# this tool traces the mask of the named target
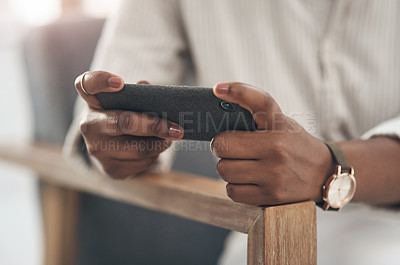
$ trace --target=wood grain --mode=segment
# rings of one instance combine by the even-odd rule
[[[45,247],[44,264],[49,265],[57,264],[62,265],[70,265],[75,264],[76,252],[77,236],[78,202],[79,194],[75,191],[67,189],[47,183],[41,182],[41,189],[42,213],[43,218],[44,228]]]
[[[291,204],[265,208],[255,221],[248,233],[248,265],[262,264],[275,265],[316,265],[317,259],[316,208],[314,202],[305,202],[301,203]]]
[[[57,264],[62,264],[63,254],[63,214],[62,216],[63,208],[61,207],[63,204],[63,193],[58,191],[61,189],[52,185],[47,185],[45,184],[41,186],[41,190],[42,214],[44,226],[44,239],[45,251],[44,259],[46,265]]]
[[[68,165],[62,156],[59,147],[55,146],[32,144],[24,144],[0,143],[0,159],[15,163],[29,168],[36,172],[44,181],[65,187],[88,192],[107,198],[128,203],[150,209],[164,212],[208,224],[239,232],[246,233],[252,225],[262,208],[233,202],[226,195],[224,182],[185,173],[176,172],[162,173],[150,173],[133,179],[122,181],[113,180],[106,176],[92,172],[84,173],[78,172]]]
[[[265,244],[265,230],[264,213],[263,209],[255,220],[253,226],[249,229],[248,233],[247,264],[250,265],[262,265],[266,264],[265,255],[266,250],[265,249],[266,245]]]

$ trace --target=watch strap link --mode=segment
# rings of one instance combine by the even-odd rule
[[[330,151],[336,163],[341,166],[342,170],[349,171],[351,170],[351,166],[343,153],[337,145],[331,142],[325,142],[326,145]]]

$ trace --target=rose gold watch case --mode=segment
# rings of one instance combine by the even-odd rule
[[[342,171],[341,166],[337,165],[335,173],[330,177],[327,180],[324,186],[323,187],[323,199],[324,203],[323,204],[322,209],[326,211],[326,210],[330,209],[339,211],[341,209],[347,204],[351,201],[354,196],[356,188],[356,181],[354,175],[354,170],[355,169],[351,168],[350,172]],[[330,203],[328,199],[328,194],[332,185],[333,184],[335,180],[344,175],[350,178],[353,184],[352,189],[346,197],[345,200],[341,201],[339,205],[335,205],[335,207],[333,207]]]

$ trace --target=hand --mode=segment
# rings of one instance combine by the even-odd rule
[[[157,159],[160,153],[167,149],[171,144],[171,140],[180,140],[183,136],[183,128],[169,121],[140,113],[116,110],[104,110],[95,95],[100,92],[115,92],[121,90],[124,85],[124,81],[118,76],[102,71],[94,71],[83,74],[76,79],[75,86],[79,94],[87,103],[89,107],[88,115],[81,121],[81,132],[85,141],[89,155],[98,160],[107,174],[116,179],[124,179],[128,177],[133,176],[148,169]],[[142,80],[141,84],[149,84]]]
[[[226,187],[228,196],[234,201],[254,205],[273,205],[310,200],[322,201],[322,186],[329,175],[333,173],[333,163],[330,152],[323,142],[309,134],[294,120],[284,115],[275,100],[268,94],[249,85],[240,83],[219,83],[214,88],[214,93],[218,98],[238,104],[251,112],[257,125],[257,130],[253,132],[237,131],[228,131],[218,134],[211,142],[212,151],[220,159],[217,165],[217,172],[227,183]]]

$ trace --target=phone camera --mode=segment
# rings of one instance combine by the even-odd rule
[[[222,101],[221,100],[220,105],[224,110],[231,112],[234,112],[236,109],[234,104],[226,101]]]

